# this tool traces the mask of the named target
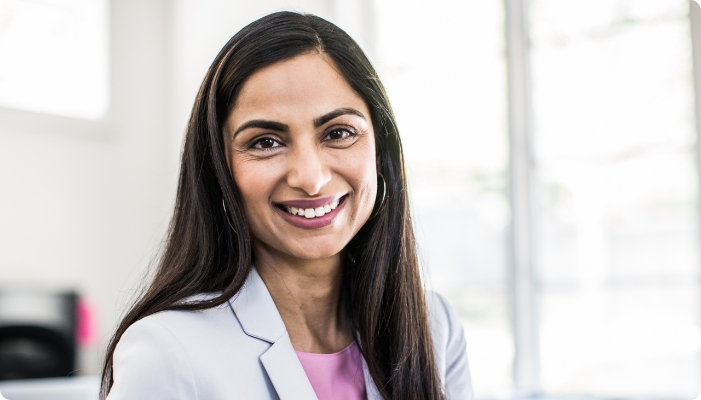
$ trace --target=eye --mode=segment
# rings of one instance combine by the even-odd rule
[[[252,143],[251,148],[257,149],[261,149],[263,150],[275,148],[281,146],[281,144],[276,140],[268,137],[264,137],[257,140]]]
[[[347,129],[341,128],[335,128],[330,131],[329,132],[324,139],[325,140],[343,140],[355,135],[355,133]]]

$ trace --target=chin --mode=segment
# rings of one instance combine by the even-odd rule
[[[312,240],[307,240],[305,241],[297,242],[283,247],[282,251],[295,258],[307,260],[311,261],[330,258],[336,256],[343,251],[347,242],[343,246],[339,246],[338,240],[333,243],[322,243]]]
[[[344,248],[334,249],[321,249],[310,251],[294,251],[289,254],[296,258],[300,259],[309,260],[309,261],[325,259],[333,257],[339,254]]]

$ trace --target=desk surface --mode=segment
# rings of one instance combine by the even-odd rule
[[[58,378],[5,381],[0,382],[0,392],[5,399],[10,400],[98,400],[99,396],[100,379],[96,376],[86,376],[84,377]]]

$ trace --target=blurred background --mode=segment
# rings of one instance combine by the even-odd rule
[[[36,321],[72,321],[78,350],[73,375],[98,375],[104,347],[161,243],[173,205],[184,129],[198,86],[214,56],[231,36],[250,21],[279,9],[311,12],[337,23],[358,41],[376,65],[393,104],[404,143],[414,215],[426,286],[447,295],[464,323],[476,398],[481,399],[540,397],[603,399],[695,399],[701,390],[701,283],[698,145],[701,84],[701,10],[690,0],[263,0],[0,0],[0,356],[3,351],[2,328],[17,323],[18,293],[40,299],[31,304],[62,304],[60,299],[73,299],[76,311],[59,318],[37,314]]]

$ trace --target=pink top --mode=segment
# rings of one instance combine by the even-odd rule
[[[319,400],[363,400],[367,399],[362,362],[362,357],[356,343],[352,342],[349,346],[337,353],[327,354],[308,353],[295,351]]]

